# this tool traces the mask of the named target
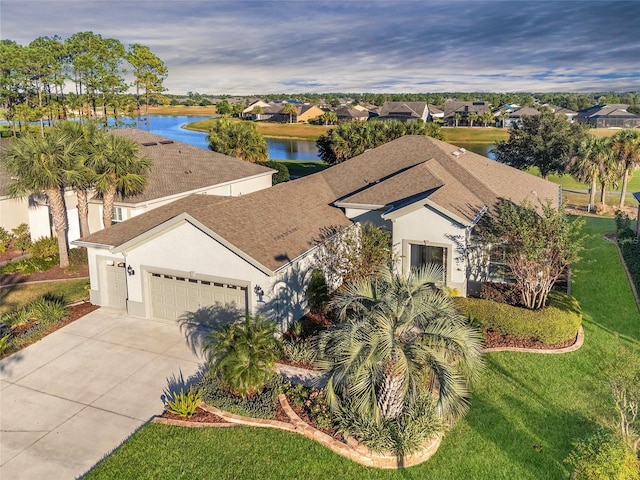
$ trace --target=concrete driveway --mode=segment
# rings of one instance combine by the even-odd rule
[[[197,372],[203,358],[194,353],[202,339],[202,332],[184,331],[177,324],[158,320],[136,319],[118,311],[101,308],[57,331],[25,349],[0,361],[0,479],[73,479],[82,475],[152,417],[163,411],[163,395],[172,379],[187,378]]]

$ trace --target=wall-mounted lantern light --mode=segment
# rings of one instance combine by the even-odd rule
[[[131,265],[129,265],[126,270],[128,275],[133,276],[135,274],[135,270],[133,269]]]
[[[256,285],[254,288],[254,292],[258,297],[258,302],[263,302],[264,291],[263,290],[259,285]]]

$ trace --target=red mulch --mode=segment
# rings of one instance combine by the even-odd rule
[[[536,349],[561,349],[572,345],[576,342],[576,338],[554,344],[546,344],[538,340],[524,337],[518,337],[507,335],[501,335],[500,333],[490,330],[484,332],[486,348],[505,347],[514,347]]]
[[[161,416],[163,418],[186,421],[197,423],[227,423],[224,419],[214,414],[202,409],[199,406],[196,411],[192,417],[185,417],[172,413],[167,410],[165,410]]]
[[[0,286],[4,286],[14,284],[20,284],[37,281],[47,281],[64,279],[85,278],[89,276],[89,269],[87,264],[74,272],[68,272],[58,266],[53,267],[47,271],[34,273],[29,275],[24,275],[18,272],[10,274],[0,275]]]
[[[10,249],[8,249],[4,252],[0,253],[0,262],[11,260],[20,256],[23,254],[20,250]]]

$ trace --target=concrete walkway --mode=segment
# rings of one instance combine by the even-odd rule
[[[0,479],[73,479],[81,476],[153,416],[162,412],[164,394],[170,382],[183,376],[185,380],[196,372],[203,360],[189,345],[199,344],[192,330],[185,334],[176,323],[132,318],[118,311],[101,308],[51,334],[42,340],[0,361]]]

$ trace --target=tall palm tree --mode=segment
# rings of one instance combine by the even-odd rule
[[[600,143],[597,137],[589,135],[578,144],[576,152],[572,157],[567,166],[567,172],[579,181],[590,185],[588,212],[595,204],[595,197],[600,169],[599,147]]]
[[[17,139],[12,146],[3,153],[2,164],[13,180],[8,188],[10,195],[17,197],[44,193],[47,197],[57,239],[60,259],[60,267],[65,268],[69,265],[67,238],[67,231],[68,225],[66,208],[63,193],[65,183],[63,169],[77,153],[78,143],[62,132],[53,130],[43,137],[38,134],[29,133]]]
[[[282,112],[289,115],[289,123],[292,123],[292,117],[293,115],[298,113],[298,109],[297,106],[291,103],[285,103]]]
[[[477,113],[472,111],[467,115],[467,119],[469,123],[469,127],[473,127],[473,123],[479,119],[480,118],[478,114]]]
[[[101,137],[95,147],[95,152],[89,161],[89,166],[96,171],[95,187],[97,192],[103,197],[103,223],[105,228],[111,227],[116,194],[127,196],[138,194],[144,190],[151,165],[149,158],[139,156],[138,149],[138,144],[131,140],[112,134],[108,134]]]
[[[465,318],[458,314],[451,299],[435,286],[443,275],[438,267],[430,266],[403,276],[383,268],[379,276],[350,286],[337,295],[332,304],[337,311],[342,322],[321,334],[318,341],[319,353],[319,366],[328,375],[327,392],[333,409],[338,408],[344,401],[362,414],[378,420],[398,418],[406,402],[415,399],[420,392],[431,391],[437,394],[439,408],[444,417],[453,419],[463,414],[468,406],[469,395],[468,382],[481,364],[482,338],[480,332],[469,325]]]
[[[80,233],[82,237],[87,236],[90,232],[88,220],[88,202],[89,192],[95,182],[96,172],[88,166],[91,157],[94,153],[95,146],[99,144],[99,139],[103,134],[93,122],[82,123],[78,122],[58,122],[53,128],[69,136],[69,138],[78,143],[78,149],[74,157],[68,159],[68,163],[63,166],[63,174],[66,185],[72,188],[76,194],[78,205],[78,214],[80,225]]]
[[[455,127],[458,127],[459,123],[462,118],[462,115],[458,112],[456,112],[453,117],[455,122]]]
[[[612,144],[613,154],[621,163],[624,170],[622,182],[622,187],[620,199],[619,208],[623,208],[626,195],[628,181],[631,173],[640,163],[640,130],[625,129],[615,134],[612,139]]]
[[[622,165],[617,162],[613,154],[611,137],[606,137],[604,138],[598,138],[596,142],[595,153],[598,159],[599,171],[598,175],[601,189],[600,196],[600,202],[603,208],[606,204],[606,188],[610,185],[616,185],[617,181],[623,176],[622,169]]]
[[[506,119],[510,116],[510,112],[507,110],[502,110],[500,113],[501,123],[501,127],[505,129],[505,125]]]

